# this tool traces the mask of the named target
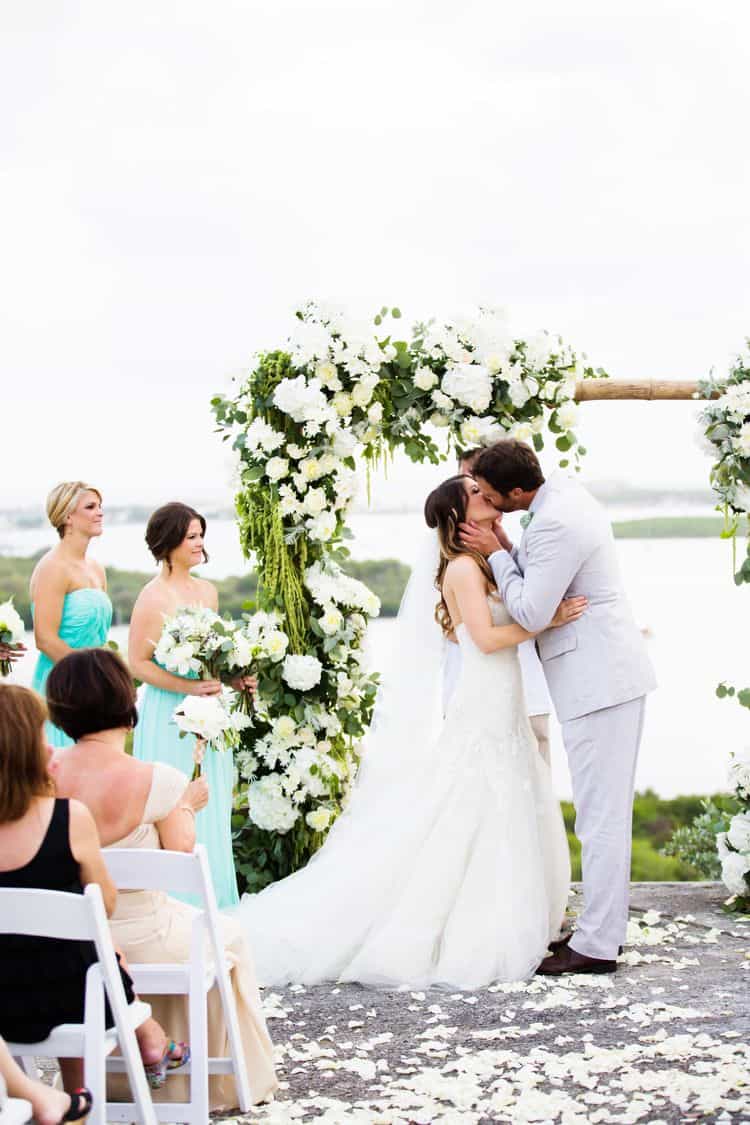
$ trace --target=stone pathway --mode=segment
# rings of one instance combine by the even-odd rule
[[[497,1122],[535,1122],[578,1125],[588,1122],[722,1123],[750,1122],[750,922],[721,912],[724,891],[716,884],[656,884],[633,885],[629,942],[616,974],[494,986],[472,993],[378,991],[353,985],[300,987],[265,994],[282,1087],[275,1102],[244,1117],[224,1119],[255,1125],[294,1123],[385,1125],[480,1125]]]

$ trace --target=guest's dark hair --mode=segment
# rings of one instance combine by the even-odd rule
[[[134,681],[122,659],[111,650],[91,648],[72,651],[57,663],[50,672],[46,683],[47,703],[51,720],[71,738],[77,741],[83,736],[101,731],[135,727],[138,719]]]
[[[170,558],[171,552],[178,548],[185,539],[191,522],[196,519],[200,522],[203,536],[207,530],[205,517],[189,506],[180,502],[170,502],[157,509],[150,517],[147,525],[145,539],[148,547],[156,562],[166,562],[170,572],[172,568]],[[206,563],[209,557],[204,548],[203,559]]]
[[[470,474],[473,474],[476,463],[480,455],[486,447],[480,446],[472,449],[468,449],[460,453],[458,460],[459,462],[459,472],[462,466],[466,466]]]
[[[429,494],[425,503],[424,512],[426,522],[429,527],[437,530],[440,552],[440,557],[434,585],[441,595],[435,611],[435,618],[445,634],[450,634],[454,627],[442,590],[444,576],[449,561],[463,555],[469,555],[475,560],[486,580],[488,592],[495,587],[491,569],[484,556],[463,545],[460,540],[459,524],[465,521],[468,499],[465,482],[471,478],[463,474],[454,476],[446,480]]]
[[[473,466],[473,474],[484,479],[499,493],[507,495],[516,487],[526,492],[538,489],[544,482],[544,476],[538,459],[532,448],[524,443],[514,439],[502,439],[482,451]]]
[[[54,787],[47,771],[48,753],[42,726],[47,714],[43,700],[33,691],[16,684],[0,684],[0,824],[9,823],[20,819],[28,810],[34,797],[53,795]]]

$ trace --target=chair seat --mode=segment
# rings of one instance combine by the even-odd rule
[[[138,964],[129,964],[129,970],[136,991],[142,995],[185,994],[189,992],[190,978],[190,963],[140,963]],[[204,979],[204,987],[207,993],[216,983],[216,973],[213,965],[207,965]]]
[[[32,1113],[31,1104],[27,1101],[23,1099],[13,1098],[7,1098],[0,1106],[0,1125],[25,1125],[32,1120]]]
[[[82,1055],[85,1030],[85,1024],[66,1023],[58,1025],[45,1040],[34,1043],[22,1043],[6,1042],[12,1057],[77,1057]],[[127,1011],[132,1027],[137,1028],[151,1016],[151,1006],[143,1001],[136,1000],[129,1005]],[[105,1032],[104,1050],[107,1055],[111,1054],[118,1042],[116,1031],[112,1029]]]

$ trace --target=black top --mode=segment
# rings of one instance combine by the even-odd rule
[[[0,934],[0,1035],[7,1040],[26,1043],[45,1039],[54,1027],[62,1023],[81,1023],[84,1019],[85,978],[88,969],[97,959],[93,943],[13,934]],[[25,866],[9,871],[0,871],[0,888],[32,888],[83,894],[78,864],[70,850],[69,827],[69,800],[56,798],[48,829],[35,856]],[[133,1000],[132,981],[120,968],[128,1003]],[[107,1002],[106,1027],[112,1026],[112,1017]]]

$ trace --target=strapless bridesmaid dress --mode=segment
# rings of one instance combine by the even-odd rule
[[[112,621],[112,604],[106,592],[98,588],[90,587],[77,589],[65,595],[58,636],[73,649],[100,647],[106,643]],[[44,697],[46,681],[53,664],[47,655],[39,652],[31,687]],[[47,739],[53,747],[62,747],[72,745],[73,741],[61,730],[48,721],[45,728]],[[34,613],[33,602],[30,610]]]

